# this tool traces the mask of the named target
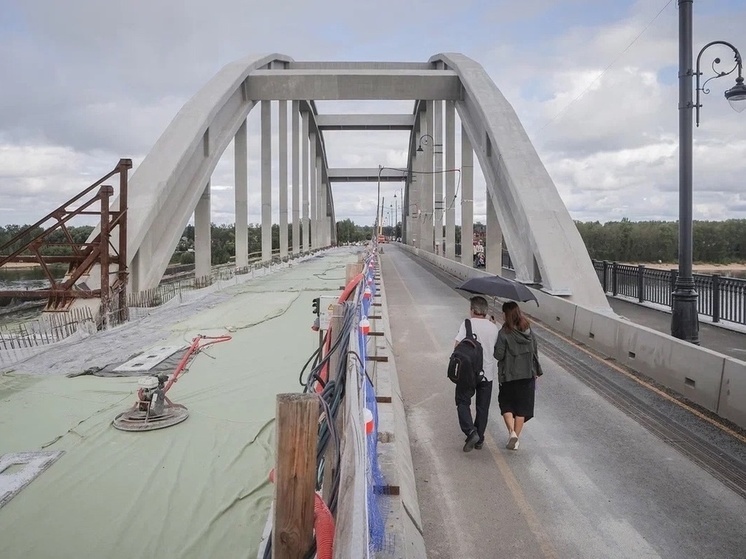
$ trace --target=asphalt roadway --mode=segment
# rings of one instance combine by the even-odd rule
[[[607,558],[742,558],[746,544],[746,437],[696,412],[619,367],[569,342],[540,324],[534,322],[545,375],[538,381],[535,418],[526,424],[518,451],[506,450],[507,431],[499,415],[496,386],[484,449],[463,453],[464,438],[457,424],[453,386],[446,377],[446,365],[460,321],[468,315],[468,300],[454,287],[459,281],[389,244],[381,259],[397,369],[406,412],[428,558],[478,559]]]

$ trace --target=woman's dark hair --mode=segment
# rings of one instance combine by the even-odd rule
[[[502,306],[502,310],[504,314],[504,327],[509,331],[517,330],[520,331],[526,331],[530,326],[528,319],[523,315],[519,306],[514,302],[510,301],[503,304]]]

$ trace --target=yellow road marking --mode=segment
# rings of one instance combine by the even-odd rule
[[[521,488],[519,483],[490,433],[486,433],[485,439],[486,445],[490,452],[503,478],[511,493],[516,504],[527,524],[537,541],[541,549],[543,557],[547,559],[559,559],[559,556],[550,539],[546,531],[542,529],[542,524],[535,512],[528,502]]]

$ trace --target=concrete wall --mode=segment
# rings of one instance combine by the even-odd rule
[[[613,313],[599,312],[582,307],[560,297],[556,297],[538,290],[533,290],[539,302],[539,306],[532,302],[520,304],[525,313],[539,320],[552,329],[603,354],[632,369],[639,372],[697,404],[746,429],[746,362],[685,342],[646,327],[635,324]],[[491,274],[405,245],[398,245],[457,277],[464,279]]]

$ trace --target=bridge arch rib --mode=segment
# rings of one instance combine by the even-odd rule
[[[132,255],[130,263],[130,289],[139,291],[157,285],[219,159],[250,111],[262,100],[294,100],[309,120],[308,132],[316,138],[315,150],[320,162],[317,189],[325,188],[324,207],[317,212],[331,228],[326,238],[334,241],[334,204],[323,132],[317,121],[314,99],[409,99],[415,101],[415,122],[420,118],[420,101],[452,100],[486,178],[488,194],[520,280],[534,281],[534,260],[544,289],[590,308],[609,308],[579,233],[511,105],[478,63],[459,53],[435,54],[428,63],[296,63],[288,56],[277,54],[244,58],[225,67],[184,105],[130,179],[128,254]],[[416,125],[409,142],[409,171],[414,157]]]
[[[131,290],[138,291],[158,286],[174,250],[214,170],[227,146],[258,101],[248,97],[248,78],[253,71],[291,63],[293,58],[278,54],[259,56],[251,56],[225,66],[197,93],[184,105],[133,174],[129,183],[129,224],[128,247]],[[323,185],[328,186],[328,164],[323,137],[316,123],[316,109],[313,103],[300,103],[302,111],[310,115],[310,130],[315,133],[317,150],[322,162],[321,176]],[[318,212],[334,218],[334,207],[329,190],[326,197],[327,208]],[[334,230],[329,233],[334,241]]]
[[[599,283],[584,243],[554,184],[512,107],[479,63],[459,53],[444,53],[429,58],[432,64],[442,62],[446,68],[456,72],[462,85],[462,99],[456,101],[456,109],[486,178],[488,196],[492,201],[519,280],[534,282],[534,258],[538,267],[543,289],[552,294],[567,296],[575,302],[589,308],[608,310],[609,305]]]

